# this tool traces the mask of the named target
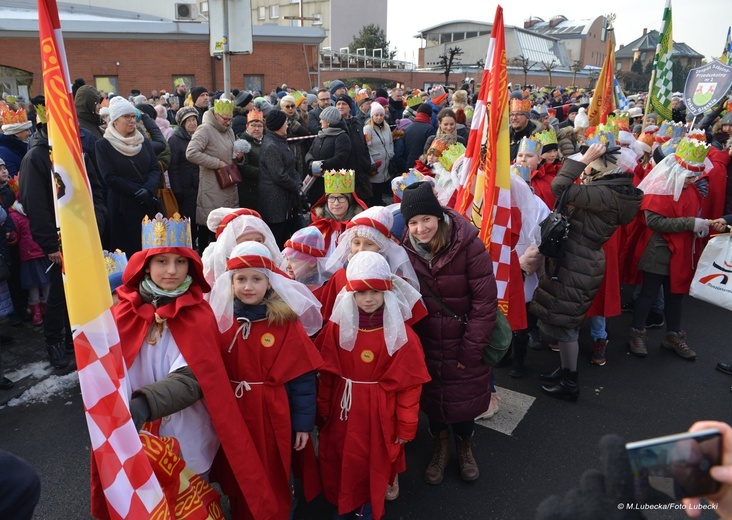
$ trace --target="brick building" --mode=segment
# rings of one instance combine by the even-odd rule
[[[95,8],[86,13],[72,7],[60,7],[60,16],[71,79],[81,77],[101,89],[127,95],[132,88],[148,94],[152,89],[173,91],[173,81],[181,76],[190,85],[203,85],[212,90],[223,89],[223,64],[209,54],[208,23],[183,23],[126,12]],[[321,28],[254,25],[253,30],[253,51],[251,55],[236,55],[231,58],[231,88],[251,88],[268,92],[284,82],[295,88],[310,89],[319,83],[318,49],[326,34]],[[0,7],[0,38],[2,45],[0,56],[0,86],[4,92],[32,97],[42,92],[43,88],[37,15],[36,10],[22,7]]]

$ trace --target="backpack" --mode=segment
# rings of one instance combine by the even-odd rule
[[[561,196],[557,201],[553,210],[540,224],[541,238],[541,243],[538,249],[544,255],[547,260],[551,258],[557,260],[564,257],[564,244],[568,237],[570,224],[569,221],[569,212],[566,201],[568,196],[569,187],[564,190]],[[557,276],[559,265],[557,261],[551,278],[555,280]]]

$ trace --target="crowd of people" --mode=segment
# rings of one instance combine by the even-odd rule
[[[578,400],[579,329],[587,316],[594,342],[590,362],[600,367],[608,363],[606,320],[626,309],[634,313],[627,346],[633,356],[647,356],[647,328],[667,326],[662,346],[687,361],[697,358],[682,327],[682,303],[694,273],[695,260],[711,230],[724,233],[732,222],[732,189],[728,189],[732,104],[722,103],[698,122],[685,116],[680,100],[674,101],[674,122],[643,113],[643,100],[591,127],[587,115],[591,93],[577,88],[510,90],[511,272],[505,292],[509,313],[501,317],[493,260],[470,220],[454,208],[465,173],[464,153],[477,95],[470,83],[454,91],[438,85],[427,90],[375,89],[336,81],[307,93],[282,85],[268,95],[242,90],[225,94],[176,80],[174,92],[132,93],[129,98],[99,91],[77,79],[73,91],[99,234],[117,272],[110,279],[118,302],[114,311],[131,386],[130,411],[135,427],[179,440],[180,457],[202,483],[218,481],[229,498],[234,518],[289,518],[292,508],[291,473],[302,480],[306,499],[321,493],[336,507],[335,518],[382,518],[385,502],[399,497],[398,474],[405,469],[404,445],[416,436],[419,411],[426,413],[434,450],[423,476],[428,484],[439,485],[451,457],[450,436],[454,435],[461,478],[473,482],[481,474],[472,450],[475,420],[491,418],[499,409],[494,371],[482,358],[498,321],[506,317],[514,338],[505,359],[511,378],[524,376],[528,349],[552,348],[560,353],[560,367],[540,376],[547,396]],[[14,325],[26,320],[43,327],[50,363],[59,369],[69,365],[74,343],[65,307],[62,272],[63,237],[58,235],[53,201],[65,190],[62,179],[52,177],[43,95],[27,103],[3,99],[0,144],[0,252],[10,273],[0,284],[0,313]],[[553,208],[565,209],[569,228],[559,256],[541,249],[541,224]],[[620,304],[620,283],[637,285],[633,300]],[[104,517],[104,498],[93,495],[94,516]],[[317,429],[318,474],[312,432]],[[0,373],[2,390],[14,384]],[[729,363],[717,368],[732,375]]]

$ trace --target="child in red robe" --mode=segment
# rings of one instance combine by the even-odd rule
[[[235,476],[224,457],[219,459],[222,476],[220,481],[231,502],[232,517],[238,519],[265,518],[275,520],[287,520],[290,514],[292,497],[290,483],[292,449],[299,451],[313,448],[308,441],[315,422],[316,369],[322,364],[322,359],[307,334],[316,332],[321,323],[318,302],[309,290],[276,267],[267,247],[255,242],[244,242],[234,248],[227,263],[227,272],[218,277],[210,298],[221,334],[221,351],[231,388],[268,475],[277,500],[276,506],[265,515],[256,515],[247,507],[234,483]]]
[[[411,310],[421,295],[400,278],[392,274],[385,259],[377,253],[365,251],[355,256],[347,267],[347,285],[338,296],[331,319],[317,339],[325,363],[321,370],[321,381],[318,399],[318,414],[325,420],[320,435],[319,453],[323,488],[326,499],[337,506],[337,518],[349,518],[354,512],[364,519],[380,519],[384,513],[384,497],[395,499],[398,494],[397,474],[405,469],[404,444],[415,437],[418,423],[419,402],[422,384],[429,380],[420,341],[405,321],[411,317]]]

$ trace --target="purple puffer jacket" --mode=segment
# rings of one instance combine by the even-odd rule
[[[481,364],[481,353],[492,334],[497,312],[497,292],[491,257],[478,237],[478,230],[459,214],[448,208],[443,208],[450,220],[451,236],[450,243],[429,262],[415,251],[405,230],[403,243],[412,264],[420,279],[420,289],[429,314],[414,327],[421,340],[431,381],[423,386],[421,401],[422,410],[434,421],[450,424],[471,420],[489,407],[491,366]],[[467,327],[448,315],[425,288],[425,284],[455,315],[468,317]],[[458,361],[466,368],[457,368]]]

